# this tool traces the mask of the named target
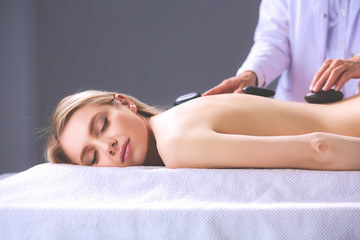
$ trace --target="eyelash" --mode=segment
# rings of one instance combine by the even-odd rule
[[[108,124],[108,120],[106,116],[104,119],[104,123],[102,128],[101,128],[100,132],[103,132]]]
[[[101,132],[103,132],[107,126],[108,124],[108,120],[106,116],[104,119],[104,121],[103,125],[100,131]],[[97,152],[95,149],[94,154],[94,156],[92,161],[91,164],[92,165],[93,165],[97,162],[96,158],[97,156]]]
[[[94,165],[96,163],[97,151],[94,151],[94,155],[93,160],[91,163],[91,165]]]

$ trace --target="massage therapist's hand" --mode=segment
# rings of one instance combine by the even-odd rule
[[[317,92],[321,90],[325,91],[330,90],[334,85],[336,91],[339,91],[344,85],[347,81],[353,78],[360,78],[360,54],[349,59],[330,59],[326,60],[316,73],[310,86],[310,91]]]
[[[256,86],[256,81],[257,77],[255,73],[251,71],[245,71],[238,75],[224,80],[218,85],[204,93],[202,96],[212,95],[226,93],[242,93],[242,89],[247,86]]]

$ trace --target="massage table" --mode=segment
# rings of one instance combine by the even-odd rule
[[[283,169],[170,169],[163,167],[138,167],[116,168],[77,166],[73,165],[44,163],[19,173],[3,175],[0,181],[0,239],[146,239],[360,239],[360,171],[319,171]]]

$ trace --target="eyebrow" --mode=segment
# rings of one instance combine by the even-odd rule
[[[100,113],[100,112],[91,117],[88,129],[89,134],[92,135],[93,135],[93,132],[95,120]],[[83,158],[88,149],[87,145],[81,152],[80,157],[81,162],[86,165],[83,161]]]

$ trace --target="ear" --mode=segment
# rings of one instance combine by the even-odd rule
[[[114,98],[117,100],[122,107],[126,107],[127,108],[135,113],[137,112],[137,106],[129,99],[123,95],[119,94],[115,94]]]

